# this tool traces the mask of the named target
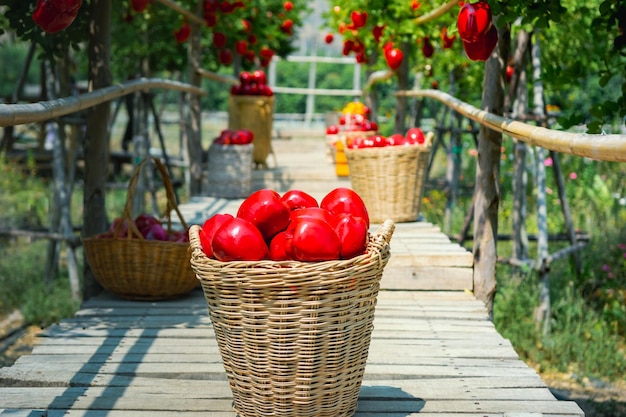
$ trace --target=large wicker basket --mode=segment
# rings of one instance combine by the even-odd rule
[[[189,243],[152,240],[145,239],[133,223],[133,199],[141,169],[150,161],[154,161],[163,179],[167,196],[167,207],[164,215],[166,219],[168,232],[172,231],[171,211],[175,211],[183,227],[187,230],[187,225],[178,207],[166,169],[157,157],[142,160],[137,166],[128,186],[126,203],[122,217],[129,226],[127,235],[121,236],[121,227],[117,228],[112,237],[95,236],[83,238],[85,254],[89,265],[97,281],[107,290],[126,299],[137,300],[151,300],[168,299],[181,296],[198,287],[198,281],[189,264]]]
[[[432,131],[426,137],[426,141],[423,145],[401,146],[392,146],[354,149],[346,148],[345,152],[350,172],[351,186],[362,198],[367,208],[372,222],[381,222],[388,218],[398,223],[416,221],[420,211],[429,160],[431,152]]]
[[[390,219],[383,224],[376,235],[370,235],[367,253],[349,260],[305,263],[293,261],[221,262],[206,257],[201,250],[197,226],[190,227],[191,263],[202,285],[225,369],[234,398],[234,409],[240,417],[274,416],[279,417],[324,417],[351,416],[355,411],[368,353],[380,280],[390,255],[389,242],[395,226]]]
[[[274,96],[231,95],[229,98],[229,118],[228,127],[233,130],[246,129],[251,130],[254,135],[253,146],[254,144],[253,159],[255,164],[263,167],[267,166],[266,159],[272,150],[271,143],[273,125],[274,109]]]
[[[207,192],[209,196],[232,199],[245,198],[251,194],[253,186],[253,177],[252,173],[253,165],[253,144],[247,144],[243,145],[221,144],[212,143],[209,149],[208,154],[207,185],[208,183]]]

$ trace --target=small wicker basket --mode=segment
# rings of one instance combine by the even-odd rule
[[[354,149],[346,148],[345,152],[348,162],[350,173],[351,186],[362,198],[367,208],[372,222],[378,223],[390,218],[396,223],[417,221],[420,211],[430,154],[433,134],[429,132],[423,145],[399,146],[392,146]]]
[[[237,145],[227,145],[214,143],[209,147],[208,156],[207,183],[207,192],[209,196],[231,199],[246,198],[251,194],[253,186],[253,144]]]
[[[138,164],[128,185],[126,204],[121,219],[129,225],[127,236],[120,236],[121,226],[115,230],[113,237],[98,236],[82,238],[87,261],[97,281],[107,290],[126,299],[133,300],[156,300],[173,298],[184,295],[198,286],[198,281],[189,263],[189,243],[149,240],[144,238],[134,224],[132,215],[133,207],[133,199],[141,169],[150,161],[154,161],[163,179],[167,196],[167,207],[165,213],[168,233],[172,231],[171,211],[175,211],[183,227],[187,230],[187,225],[176,203],[171,182],[165,168],[158,158],[148,158]]]
[[[220,262],[206,257],[202,251],[198,234],[199,226],[190,227],[191,263],[202,285],[225,369],[234,398],[234,409],[240,417],[323,417],[352,416],[355,410],[369,349],[376,302],[383,270],[390,256],[389,244],[395,225],[390,219],[384,223],[375,235],[370,235],[367,253],[348,260],[317,262],[275,261],[241,262]]]

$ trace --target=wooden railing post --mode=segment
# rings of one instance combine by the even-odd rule
[[[201,98],[195,95],[191,95],[188,100],[189,104],[189,123],[186,136],[187,140],[187,153],[189,176],[189,191],[192,196],[201,194],[202,190],[203,173],[202,154],[203,156],[202,139],[202,119]],[[188,52],[189,72],[189,83],[197,87],[201,87],[202,77],[198,71],[201,67],[202,48],[201,45],[201,36],[202,26],[196,21],[190,21],[191,33]],[[203,2],[198,2],[196,13],[201,14]]]
[[[108,125],[110,113],[110,105],[108,101],[96,105],[87,111],[87,135],[84,148],[85,170],[83,206],[84,206],[83,223],[83,236],[91,236],[105,231],[107,227],[107,219],[105,203],[107,170],[108,164],[108,140],[109,136]],[[111,2],[107,0],[95,0],[90,3],[92,16],[92,28],[88,49],[90,90],[95,90],[110,86],[111,82],[111,76],[109,67],[110,59],[110,38]],[[84,262],[83,298],[87,299],[101,292],[101,287],[96,280],[87,262]]]

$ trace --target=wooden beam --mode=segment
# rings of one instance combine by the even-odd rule
[[[419,25],[420,24],[428,23],[430,21],[437,19],[457,5],[459,2],[459,0],[453,0],[442,4],[434,9],[430,12],[419,17],[415,19],[415,23]]]
[[[538,146],[558,152],[612,162],[626,162],[626,135],[613,134],[607,135],[600,135],[559,131],[526,124],[512,119],[503,117],[481,110],[450,95],[438,90],[427,89],[423,90],[399,91],[395,95],[414,97],[427,97],[435,99],[456,111],[488,128],[505,134],[531,145]]]
[[[198,95],[204,95],[208,93],[192,85],[163,79],[149,78],[139,78],[122,84],[114,85],[83,94],[74,96],[28,104],[0,104],[0,127],[12,126],[45,121],[87,109],[97,105],[140,90],[159,89],[176,90]]]
[[[314,89],[308,88],[286,87],[280,87],[276,86],[272,88],[273,92],[277,93],[296,94],[304,94],[335,96],[362,96],[362,90],[354,89]]]
[[[240,85],[239,81],[234,77],[222,75],[205,70],[199,67],[196,71],[198,75],[208,79],[234,85]]]

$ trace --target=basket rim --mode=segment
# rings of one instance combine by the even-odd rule
[[[225,262],[207,257],[200,246],[199,235],[200,225],[191,225],[189,229],[191,259],[192,265],[197,257],[205,265],[218,270],[240,270],[244,269],[248,272],[261,271],[266,272],[271,271],[279,273],[289,269],[295,269],[304,274],[308,272],[320,272],[349,268],[354,265],[363,264],[373,260],[389,250],[389,243],[395,227],[393,220],[387,218],[381,225],[377,234],[368,233],[368,252],[349,259],[309,262],[292,260],[282,261],[263,260],[257,261],[233,261]]]
[[[350,153],[354,152],[371,153],[391,153],[414,152],[414,151],[421,152],[427,152],[431,151],[432,145],[393,145],[378,147],[353,148],[345,147],[343,152]]]
[[[113,236],[101,237],[109,232],[105,232],[96,235],[80,238],[84,242],[100,241],[108,243],[112,241],[117,242],[125,242],[140,243],[143,245],[166,244],[170,245],[173,244],[181,246],[189,246],[189,242],[169,241],[164,240],[148,239],[141,239],[136,237],[130,238],[118,236],[119,237]]]
[[[242,149],[246,147],[251,148],[255,147],[253,142],[242,144],[225,144],[212,142],[209,147],[212,147],[221,149],[226,148],[231,149],[229,148],[238,149]]]

